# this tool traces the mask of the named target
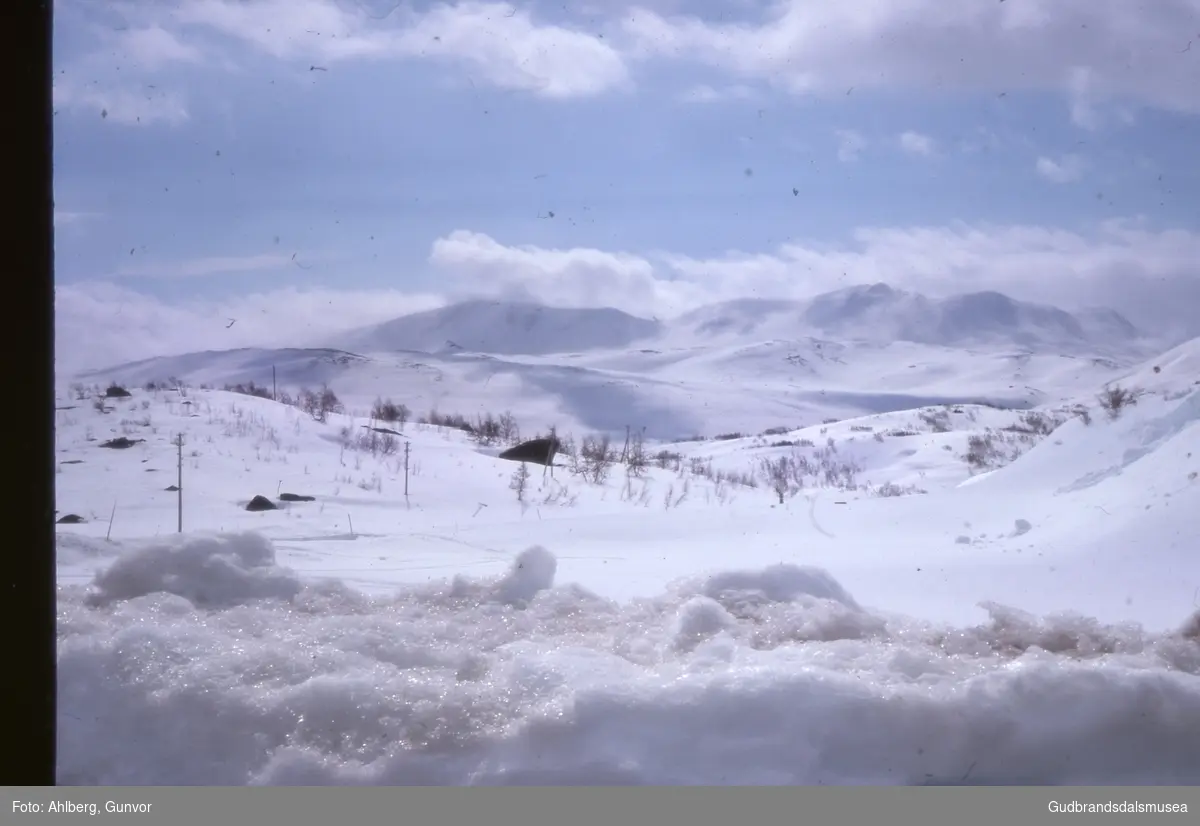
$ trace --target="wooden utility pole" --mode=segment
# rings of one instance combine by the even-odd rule
[[[405,443],[404,468],[405,475],[404,486],[404,494],[406,498],[408,495],[409,471],[409,464],[410,442],[406,440]]]
[[[278,401],[277,387],[276,376],[276,366],[272,365],[272,401]]]
[[[182,449],[184,442],[183,434],[179,433],[175,441],[177,449],[177,532],[182,534],[183,524],[183,504],[182,465]]]

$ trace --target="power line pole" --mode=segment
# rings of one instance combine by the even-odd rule
[[[404,493],[406,498],[408,495],[409,471],[409,462],[410,442],[405,441],[404,472],[405,470]]]
[[[183,524],[183,499],[182,470],[182,449],[184,442],[183,434],[179,433],[175,441],[177,449],[177,532],[182,534]]]
[[[278,402],[276,375],[276,366],[272,364],[272,383],[273,387],[272,394],[272,400]]]

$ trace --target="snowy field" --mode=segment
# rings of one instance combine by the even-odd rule
[[[623,434],[596,460],[582,456],[588,416],[555,418],[581,458],[560,455],[552,477],[534,464],[518,498],[520,467],[457,428],[369,419],[373,391],[361,375],[323,423],[294,406],[223,390],[144,388],[157,364],[124,373],[131,396],[102,400],[104,385],[61,389],[57,404],[58,516],[80,518],[59,526],[59,782],[67,784],[1200,784],[1200,342],[1193,341],[1143,366],[1054,383],[1054,367],[1038,379],[1067,390],[1032,413],[961,402],[897,405],[895,397],[865,415],[863,383],[845,385],[857,400],[806,398],[794,429],[757,430],[781,423],[775,409],[750,422],[733,415],[746,396],[708,388],[703,436],[743,430],[748,436],[645,445],[646,466],[621,461]],[[492,389],[530,437],[563,408],[506,386],[502,375]],[[689,395],[683,374],[638,382],[639,411],[673,410],[670,394]],[[877,389],[932,397],[955,385],[953,364],[941,374]],[[1112,418],[1096,401],[1106,380],[1146,391]],[[458,376],[463,392],[433,400],[473,417],[484,401],[479,382]],[[599,421],[629,423],[630,409],[601,410],[594,394],[573,404]],[[184,534],[177,533],[177,450],[172,441],[181,432]],[[993,386],[977,376],[978,399],[1012,393],[1008,375]],[[209,380],[245,378],[210,353]],[[589,357],[595,369],[618,369],[614,354]],[[253,496],[270,499],[276,510],[246,511]]]

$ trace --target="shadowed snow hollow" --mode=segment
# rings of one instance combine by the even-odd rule
[[[618,605],[572,585],[555,585],[556,559],[542,547],[529,548],[500,576],[407,586],[388,597],[368,597],[336,581],[305,584],[276,565],[270,543],[253,534],[186,537],[129,551],[87,588],[62,587],[59,604],[59,782],[66,784],[642,784],[971,783],[1194,784],[1200,782],[1200,650],[1194,633],[1147,634],[1137,626],[1110,626],[1075,615],[1040,619],[994,605],[984,626],[951,628],[871,614],[823,570],[782,565],[679,581],[655,597]]]

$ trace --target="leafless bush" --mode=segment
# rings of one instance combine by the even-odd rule
[[[1115,420],[1119,418],[1123,410],[1127,407],[1136,405],[1139,397],[1144,394],[1142,390],[1125,388],[1115,385],[1106,389],[1098,395],[1099,404],[1106,412],[1111,420]]]
[[[783,435],[789,432],[792,429],[785,426],[770,427],[763,431],[762,436],[774,436]]]
[[[849,429],[853,432],[873,432],[874,430],[873,426],[867,425],[851,425]]]
[[[324,384],[319,390],[314,391],[308,388],[302,388],[299,392],[297,399],[296,406],[312,417],[316,422],[325,423],[330,413],[339,414],[344,412],[344,407],[333,390]]]
[[[469,434],[473,432],[474,429],[470,422],[461,414],[441,414],[436,409],[430,411],[427,415],[420,418],[418,422],[422,424],[451,428],[460,430]]]
[[[797,467],[796,458],[787,455],[773,458],[764,458],[761,463],[761,468],[768,485],[778,498],[779,504],[783,504],[786,497],[793,496],[798,492],[799,487],[796,483]]]
[[[879,497],[886,498],[898,497],[916,494],[924,494],[928,492],[913,484],[901,486],[891,482],[886,482],[876,487],[867,490],[872,495]]]
[[[498,417],[497,421],[499,432],[499,438],[502,443],[509,445],[515,445],[521,441],[519,425],[513,415],[510,411],[506,411]]]
[[[649,464],[649,457],[645,445],[644,428],[632,435],[626,454],[625,462],[628,475],[635,477],[643,477]]]
[[[968,439],[968,448],[965,459],[971,467],[981,469],[987,467],[1000,453],[992,434],[990,432],[983,434],[973,434]]]
[[[937,433],[951,432],[952,428],[948,411],[944,409],[935,411],[924,411],[919,414],[919,418],[931,428],[932,432]]]
[[[397,424],[402,428],[412,414],[410,410],[404,403],[396,403],[390,398],[385,399],[378,397],[373,404],[370,417],[380,421]]]
[[[524,502],[529,478],[530,474],[526,462],[520,462],[514,471],[511,478],[509,487],[514,491],[519,502]]]
[[[274,398],[271,390],[265,387],[257,385],[252,381],[246,383],[226,384],[223,388],[224,391],[237,393],[270,400]]]
[[[501,441],[501,426],[499,421],[490,413],[478,415],[468,431],[472,440],[481,445],[486,446],[495,445]]]
[[[588,481],[594,484],[601,484],[606,480],[612,465],[616,458],[612,451],[610,435],[605,434],[598,436],[590,435],[584,438],[579,451],[580,457],[581,475]]]
[[[682,454],[664,449],[657,452],[654,457],[655,464],[660,469],[666,470],[671,469],[677,470],[683,459]]]

